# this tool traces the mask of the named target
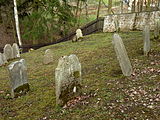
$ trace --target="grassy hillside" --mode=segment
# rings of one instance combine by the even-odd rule
[[[79,120],[85,120],[89,119],[94,120],[120,120],[124,119],[129,120],[133,119],[134,120],[158,120],[160,117],[160,48],[160,42],[152,40],[152,48],[149,58],[142,55],[143,40],[141,32],[120,33],[120,35],[124,42],[135,73],[130,77],[124,77],[119,66],[112,44],[112,37],[113,33],[102,33],[85,36],[84,41],[73,43],[70,41],[42,48],[22,55],[22,57],[27,61],[29,82],[31,90],[26,95],[16,99],[10,99],[10,90],[8,74],[5,66],[0,68],[0,120]],[[58,63],[58,59],[63,55],[77,54],[82,65],[82,81],[83,79],[82,95],[73,100],[69,101],[68,105],[62,108],[55,107],[55,79],[54,77],[55,69]],[[52,64],[46,65],[42,64],[43,57],[45,49],[51,49],[53,52],[54,60]]]

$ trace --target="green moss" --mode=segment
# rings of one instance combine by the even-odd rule
[[[125,33],[119,33],[123,40],[133,67],[136,75],[129,77],[124,77],[122,73],[113,47],[112,42],[112,37],[113,33],[101,33],[85,36],[83,37],[83,41],[73,43],[70,41],[57,44],[41,48],[42,49],[35,50],[29,53],[22,54],[22,58],[26,60],[28,71],[28,75],[30,86],[30,91],[25,95],[15,99],[5,99],[8,94],[10,82],[9,81],[5,66],[0,67],[0,119],[9,120],[39,120],[44,118],[61,120],[90,119],[96,120],[101,119],[108,120],[121,119],[151,119],[158,120],[160,117],[160,112],[158,108],[159,104],[156,100],[156,95],[158,95],[160,77],[158,71],[160,67],[160,42],[155,40],[152,41],[151,51],[148,58],[143,55],[143,41],[142,32],[127,32]],[[90,97],[79,102],[72,108],[65,109],[61,107],[56,109],[55,82],[54,73],[58,63],[58,59],[62,56],[71,54],[76,54],[81,62],[82,68],[82,84],[76,89],[80,89],[80,95],[87,96]],[[43,57],[45,49],[51,49],[54,59],[53,63],[48,65],[43,65]],[[66,101],[75,94],[66,94],[72,90],[76,83],[68,89],[66,93],[62,95]],[[134,99],[129,95],[136,91],[137,93]],[[73,75],[77,78],[80,74],[76,71]],[[148,107],[153,102],[153,109]],[[154,100],[151,103],[150,99]],[[146,107],[142,104],[148,105]]]
[[[29,91],[29,84],[27,82],[26,84],[22,84],[24,85],[17,87],[19,88],[14,89],[14,92],[15,98],[22,95],[27,94],[25,93]]]

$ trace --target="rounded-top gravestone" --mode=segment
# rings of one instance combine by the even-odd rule
[[[13,59],[13,49],[11,45],[10,44],[6,44],[3,51],[5,56],[7,60],[12,59]]]
[[[72,54],[73,55],[68,56],[64,56],[59,59],[59,62],[57,67],[55,71],[55,75],[56,91],[56,103],[62,105],[66,103],[69,99],[71,99],[78,94],[81,86],[81,65],[77,56]]]
[[[52,51],[49,49],[48,48],[45,52],[44,59],[43,57],[43,62],[44,64],[48,64],[52,62],[53,62],[53,58]]]
[[[19,45],[18,47],[17,43],[13,43],[12,47],[13,49],[13,58],[19,58],[20,56]]]

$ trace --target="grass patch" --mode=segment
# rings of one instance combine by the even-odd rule
[[[141,32],[129,32],[127,33],[120,33],[125,45],[134,70],[134,75],[130,77],[125,77],[123,76],[112,45],[112,37],[113,33],[101,33],[85,36],[83,41],[73,43],[70,41],[48,46],[28,53],[22,54],[22,58],[26,60],[28,71],[28,75],[30,87],[30,91],[24,96],[14,99],[10,99],[10,89],[9,79],[6,66],[0,68],[0,119],[5,120],[50,120],[55,119],[59,120],[92,119],[90,120],[105,119],[119,120],[126,119],[151,119],[158,120],[160,117],[159,104],[160,98],[160,59],[160,42],[153,40],[151,49],[152,48],[149,58],[142,55],[143,40]],[[84,96],[88,96],[81,101],[70,107],[62,108],[56,107],[55,86],[55,69],[58,64],[58,60],[61,56],[75,54],[79,57],[79,59],[82,65],[82,92]],[[47,65],[43,65],[43,57],[45,49],[51,49],[54,57],[53,63]]]

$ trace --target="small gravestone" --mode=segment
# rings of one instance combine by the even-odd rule
[[[13,48],[13,58],[19,58],[20,57],[20,53],[19,48],[17,44],[18,43],[13,43],[12,50]]]
[[[144,51],[144,55],[147,56],[149,54],[150,48],[150,30],[149,26],[145,26],[144,30],[143,31],[143,35],[144,39],[143,37],[144,41],[143,39],[144,43],[143,50]]]
[[[52,62],[53,62],[53,57],[52,53],[50,49],[47,49],[45,52],[44,59],[43,57],[43,62],[44,64],[48,64]]]
[[[77,40],[81,39],[83,36],[81,29],[77,29],[76,32],[76,36]]]
[[[4,54],[0,53],[0,66],[5,65],[7,62],[6,58]]]
[[[13,49],[11,45],[10,44],[6,44],[3,51],[4,51],[4,55],[5,55],[7,60],[13,59]]]
[[[68,56],[64,56],[59,59],[59,62],[57,67],[55,71],[55,75],[56,91],[56,103],[60,105],[64,105],[67,101],[71,99],[79,93],[79,89],[81,88],[81,65],[77,56],[72,54],[73,55]]]
[[[155,19],[155,23],[154,32],[154,38],[157,39],[159,38],[160,34],[160,19]]]
[[[4,54],[0,53],[0,66],[2,66],[4,64],[3,59],[3,55]]]
[[[24,59],[20,59],[22,60],[11,63],[8,67],[9,74],[10,78],[11,88],[11,92],[12,98],[17,97],[24,94],[29,91],[29,87],[27,75],[27,69],[26,64]]]
[[[133,71],[130,61],[128,57],[127,52],[125,48],[124,44],[121,38],[118,34],[114,34],[113,37],[113,43],[116,54],[119,61],[120,66],[123,74],[125,76],[130,76],[131,75]]]
[[[4,64],[8,63],[8,62],[4,53],[2,55],[3,62]]]

